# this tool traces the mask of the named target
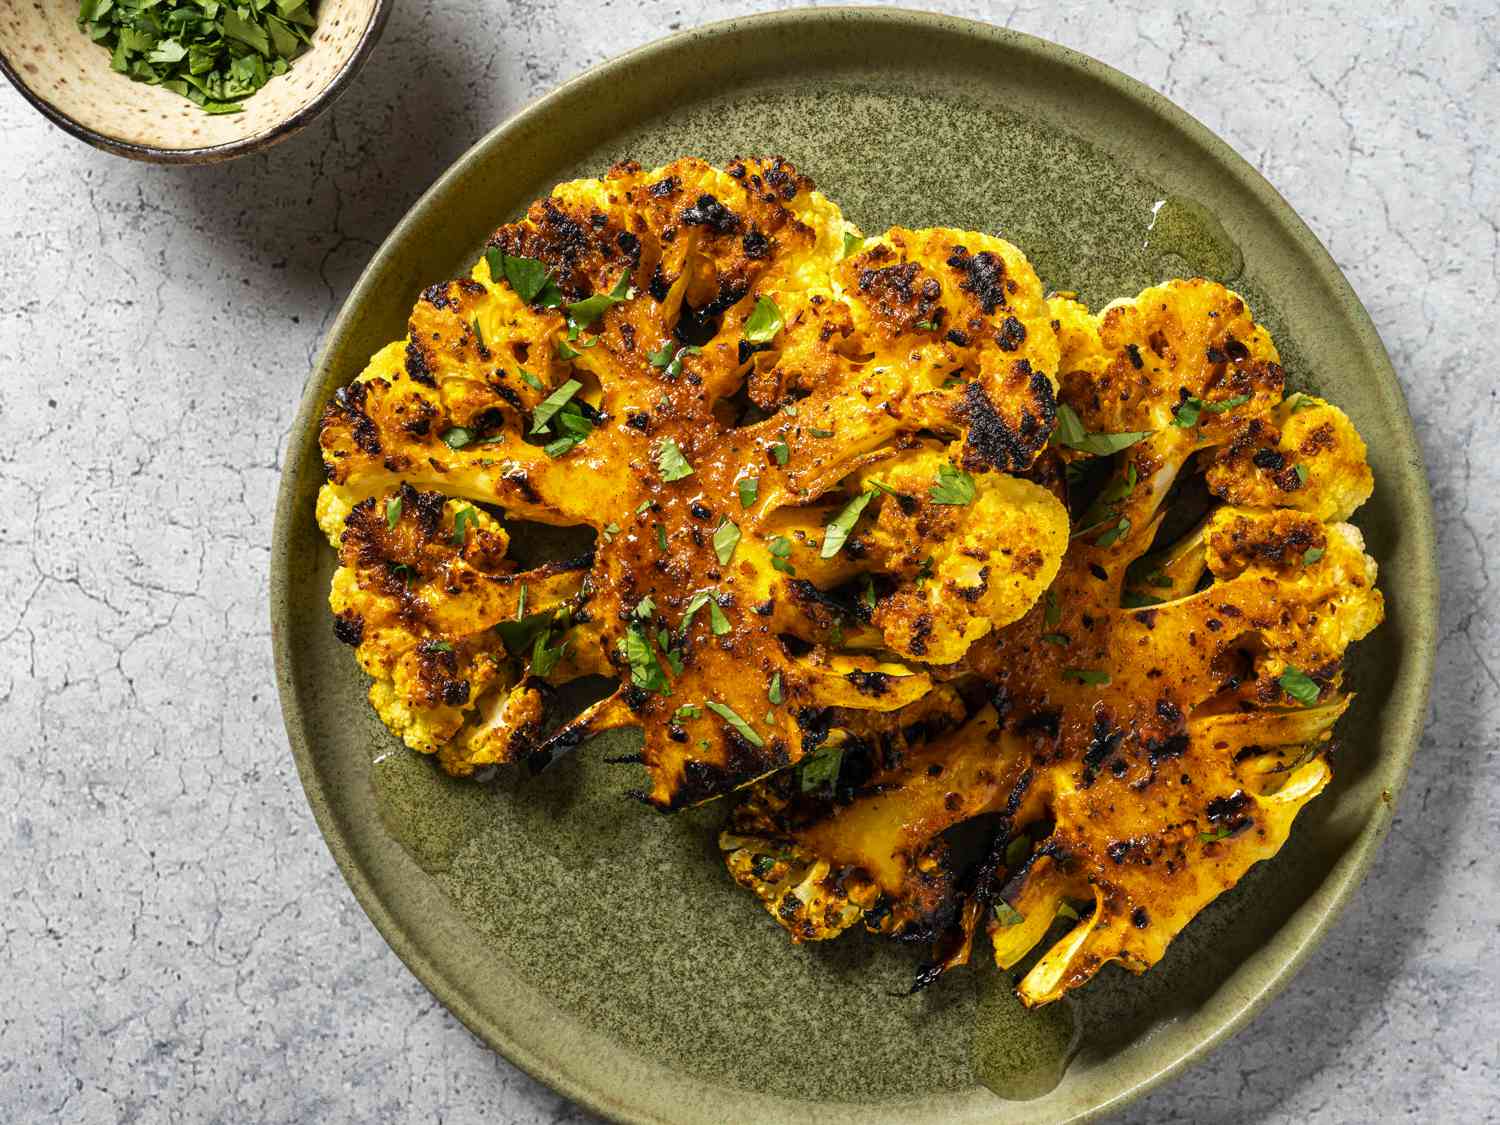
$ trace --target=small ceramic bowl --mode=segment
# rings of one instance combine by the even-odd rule
[[[138,82],[111,70],[109,50],[91,41],[76,25],[77,4],[61,0],[0,0],[0,70],[39,111],[71,134],[106,151],[135,159],[164,163],[204,163],[228,159],[269,146],[301,129],[337,98],[379,40],[392,0],[321,0],[317,7],[319,24],[310,47],[285,75],[274,78],[245,102],[241,113],[212,116],[173,92]]]

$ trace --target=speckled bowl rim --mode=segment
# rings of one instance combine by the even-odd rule
[[[393,0],[375,0],[371,16],[353,50],[340,68],[312,100],[268,129],[252,136],[224,144],[178,149],[133,143],[92,129],[59,109],[31,88],[4,54],[0,52],[0,71],[29,103],[53,123],[74,137],[108,153],[146,162],[162,164],[203,164],[221,162],[267,148],[295,134],[308,125],[337,99],[364,63],[383,33]]]
[[[1275,188],[1225,142],[1181,108],[1142,83],[1082,53],[1024,33],[958,17],[887,7],[824,8],[804,8],[718,21],[682,31],[592,67],[518,112],[471,147],[428,189],[386,239],[354,287],[328,333],[290,433],[275,517],[269,599],[275,667],[285,726],[301,780],[323,838],[360,905],[395,952],[426,987],[476,1035],[529,1074],[591,1110],[621,1121],[659,1120],[592,1082],[576,1068],[552,1063],[539,1045],[554,1032],[508,1035],[466,998],[460,985],[426,953],[384,905],[340,833],[305,730],[302,702],[295,689],[288,633],[293,579],[288,564],[294,525],[311,517],[297,497],[296,451],[319,417],[328,362],[394,249],[478,156],[545,120],[562,97],[582,88],[606,89],[621,71],[668,59],[682,48],[750,28],[780,29],[792,25],[813,33],[824,20],[886,21],[977,37],[999,47],[1062,65],[1165,120],[1198,145],[1261,204],[1300,249],[1361,340],[1372,380],[1386,385],[1398,407],[1388,416],[1398,453],[1425,481],[1426,470],[1398,378],[1371,318],[1326,249]],[[1067,1121],[1088,1121],[1118,1110],[1208,1054],[1251,1020],[1292,978],[1349,901],[1371,865],[1392,820],[1380,816],[1330,871],[1320,886],[1325,906],[1303,936],[1278,937],[1265,948],[1286,945],[1271,967],[1253,974],[1241,1003],[1227,997],[1216,1025],[1185,1051],[1156,1065]],[[1422,489],[1421,503],[1404,513],[1403,535],[1411,538],[1424,571],[1413,584],[1426,593],[1425,605],[1406,605],[1413,626],[1404,651],[1413,662],[1394,716],[1382,732],[1383,755],[1393,766],[1389,796],[1394,802],[1405,780],[1425,722],[1435,657],[1438,599],[1435,532],[1430,490]],[[693,1079],[673,1079],[686,1095],[694,1090]],[[707,1108],[690,1119],[716,1120]]]

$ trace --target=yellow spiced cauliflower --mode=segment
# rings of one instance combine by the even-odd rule
[[[1201,908],[1280,847],[1298,810],[1326,785],[1328,732],[1344,709],[1342,654],[1382,619],[1373,563],[1347,518],[1372,491],[1363,442],[1336,406],[1285,390],[1275,346],[1238,297],[1211,281],[1172,281],[1094,314],[1070,297],[1050,297],[1019,249],[991,235],[937,228],[865,236],[783,159],[615,166],[604,178],[563,184],[493,236],[469,276],[424,291],[406,330],[328,403],[319,434],[327,475],[316,517],[340,556],[330,596],[336,631],[371,678],[370,701],[391,731],[456,775],[517,761],[539,766],[607,728],[639,728],[648,802],[665,811],[732,794],[722,847],[729,870],[798,941],[829,939],[854,925],[934,946],[922,981],[966,960],[983,932],[1004,967],[1043,950],[1019,987],[1028,1004],[1051,1001],[1111,960],[1141,972]],[[518,522],[551,525],[577,549],[524,567],[511,553]],[[558,686],[584,676],[607,676],[616,688],[578,715],[558,714]]]

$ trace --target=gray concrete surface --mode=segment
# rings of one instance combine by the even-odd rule
[[[377,56],[334,111],[284,147],[228,167],[174,170],[136,165],[90,150],[50,126],[7,87],[0,93],[0,720],[7,738],[0,762],[0,1121],[569,1121],[585,1115],[480,1045],[407,974],[353,902],[315,830],[285,746],[272,680],[265,605],[272,505],[285,434],[320,336],[368,255],[429,180],[493,123],[589,64],[708,15],[779,7],[761,0],[710,5],[409,0],[398,5]],[[1500,650],[1490,553],[1500,531],[1495,324],[1500,252],[1500,5],[1350,4],[1309,16],[1288,3],[1209,3],[1175,16],[1148,0],[1110,4],[941,5],[1065,42],[1139,77],[1185,106],[1254,162],[1321,235],[1368,306],[1404,380],[1428,461],[1441,528],[1442,643],[1432,721],[1388,843],[1357,901],[1277,1003],[1205,1064],[1125,1113],[1125,1122],[1500,1121],[1500,976],[1491,955],[1497,937]]]

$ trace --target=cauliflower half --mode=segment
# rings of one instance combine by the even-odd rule
[[[790,165],[778,159],[736,160],[721,170],[689,158],[649,172],[625,163],[601,179],[566,183],[495,234],[469,277],[429,287],[413,310],[406,338],[385,348],[327,405],[319,435],[327,474],[317,518],[341,558],[330,598],[338,632],[373,679],[369,697],[388,728],[456,774],[515,760],[539,764],[608,728],[643,729],[648,802],[668,810],[714,798],[796,763],[857,727],[897,731],[901,712],[934,690],[932,665],[956,662],[978,641],[1025,614],[1055,576],[1067,547],[1068,516],[1055,492],[1025,477],[1053,432],[1059,344],[1039,280],[1020,252],[1002,240],[966,231],[896,229],[865,239]],[[581,529],[593,541],[576,558],[523,570],[510,556],[510,519]],[[606,699],[560,725],[551,705],[557,684],[589,674],[618,683]]]
[[[1051,1002],[1111,961],[1143,972],[1200,910],[1283,844],[1296,814],[1329,781],[1329,732],[1350,701],[1340,689],[1342,654],[1383,619],[1374,563],[1347,517],[1372,491],[1363,444],[1341,410],[1308,395],[1285,396],[1277,353],[1240,298],[1215,283],[1173,281],[1093,315],[1071,298],[1050,302],[1061,346],[1059,418],[1050,462],[1053,487],[1073,502],[1071,542],[1058,576],[1034,609],[976,642],[936,677],[957,703],[937,714],[911,712],[907,739],[847,743],[829,785],[772,779],[753,788],[721,840],[733,876],[764,899],[795,940],[830,937],[855,924],[936,944],[921,982],[968,958],[977,928],[988,930],[998,965],[1010,969],[1054,934],[1017,989],[1028,1005]],[[972,821],[983,833],[977,860],[960,864],[949,831]]]

